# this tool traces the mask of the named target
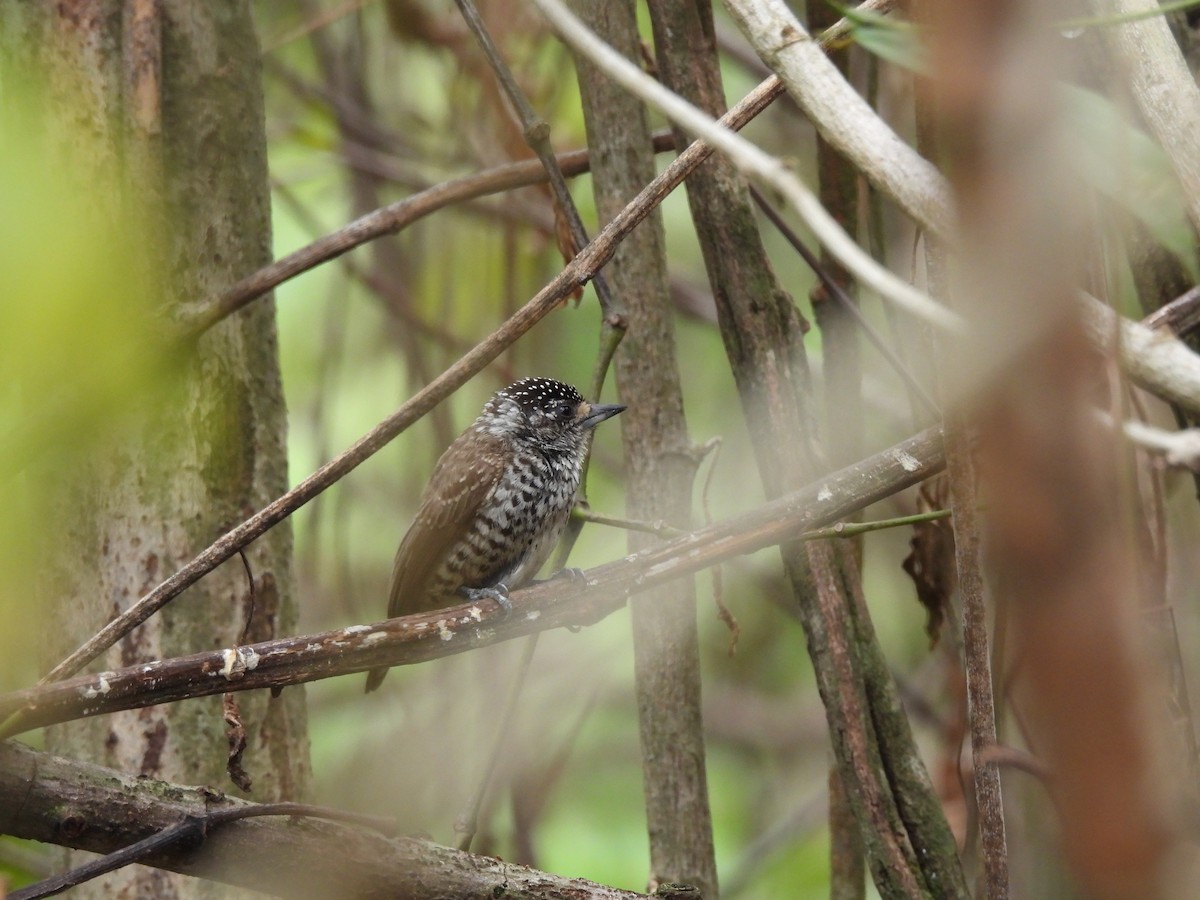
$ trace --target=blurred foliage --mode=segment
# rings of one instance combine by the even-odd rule
[[[909,22],[867,10],[859,10],[850,5],[830,3],[835,9],[852,24],[845,42],[853,42],[883,60],[918,74],[928,74],[929,62],[917,26]]]
[[[47,590],[55,527],[51,504],[72,501],[57,495],[65,474],[86,463],[90,451],[102,443],[117,441],[141,404],[160,393],[173,372],[166,321],[155,318],[157,298],[149,288],[157,256],[137,190],[124,180],[105,136],[78,127],[85,115],[59,96],[50,102],[47,81],[29,68],[18,72],[7,66],[0,70],[0,196],[4,196],[5,214],[0,217],[0,409],[0,569],[0,690],[29,684],[46,662],[35,651],[47,625],[37,614],[39,593]]]
[[[0,691],[30,686],[53,661],[41,647],[57,624],[44,615],[42,602],[55,589],[54,558],[63,549],[55,538],[75,499],[61,490],[77,467],[88,465],[96,448],[118,446],[144,404],[162,397],[176,372],[166,317],[158,316],[160,297],[151,289],[158,257],[141,191],[125,178],[104,132],[80,127],[88,118],[80,97],[62,96],[37,68],[0,61],[0,197],[4,197],[4,215],[0,217],[0,508]],[[0,887],[18,888],[52,873],[61,861],[44,846],[0,835]],[[40,733],[22,735],[23,742],[41,747]],[[92,553],[92,548],[70,549],[73,553]]]
[[[1111,101],[1097,93],[1066,84],[1062,89],[1064,108],[1076,140],[1077,158],[1086,181],[1100,195],[1114,201],[1125,211],[1139,220],[1159,244],[1171,251],[1193,280],[1200,279],[1195,237],[1186,215],[1183,197],[1173,184],[1171,165],[1164,151],[1142,130],[1131,125]]]

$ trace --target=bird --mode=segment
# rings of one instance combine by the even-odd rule
[[[573,386],[544,377],[529,377],[501,389],[487,401],[478,417],[441,455],[420,500],[418,510],[396,553],[390,584],[388,618],[441,609],[466,601],[491,599],[509,611],[508,591],[530,583],[551,554],[570,516],[593,428],[627,408],[620,404],[590,404]],[[367,694],[379,687],[389,669],[370,669],[365,688]]]

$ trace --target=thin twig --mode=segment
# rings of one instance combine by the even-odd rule
[[[857,304],[831,275],[782,217],[757,188],[751,185],[750,190],[753,199],[788,242],[799,254],[829,292],[856,322],[870,342],[876,347],[905,383],[912,395],[918,398],[929,412],[940,417],[940,410],[937,404],[859,309]]]
[[[516,712],[518,702],[527,678],[539,637],[536,633],[529,636],[523,644],[521,653],[490,750],[489,758],[480,777],[476,788],[455,821],[454,829],[459,838],[456,846],[460,850],[468,852],[477,830],[479,813],[501,753],[506,743]]]
[[[1200,286],[1196,286],[1142,319],[1141,324],[1149,328],[1166,328],[1177,337],[1185,337],[1200,325]]]
[[[584,521],[637,532],[651,534],[664,539],[677,537],[687,532],[668,524],[662,520],[644,521],[598,513],[586,508],[577,506],[571,515]]]
[[[1167,465],[1200,472],[1200,428],[1190,428],[1179,430],[1167,430],[1132,419],[1123,422],[1121,428],[1126,438],[1132,443],[1154,454],[1161,456]],[[1109,428],[1113,428],[1113,418],[1107,411],[1096,409],[1094,414]]]
[[[1018,770],[1034,776],[1043,782],[1048,782],[1052,776],[1049,766],[1038,758],[1028,752],[999,743],[994,743],[981,748],[975,761],[976,766],[983,765],[990,765]]]
[[[548,122],[536,114],[495,45],[472,0],[456,0],[457,6],[485,56],[503,90],[520,118],[524,139],[538,157],[547,173],[559,213],[565,220],[575,247],[582,248],[590,242],[549,140],[550,127]],[[615,309],[613,298],[603,275],[598,273],[593,280],[603,317],[609,316]]]
[[[848,538],[876,531],[909,526],[919,523],[947,518],[951,516],[951,510],[935,510],[929,512],[893,518],[863,522],[840,522],[828,527],[806,531],[798,537],[802,540]]]
[[[951,510],[935,510],[930,512],[865,522],[839,522],[830,526],[803,532],[797,539],[803,540],[848,538],[876,531],[909,526],[914,524],[948,518],[951,514]],[[682,536],[685,532],[658,520],[649,522],[601,514],[586,509],[576,508],[572,514],[586,521],[622,529],[652,534],[661,538],[672,538]],[[711,524],[711,519],[707,519],[705,524]]]
[[[291,278],[338,257],[374,239],[396,233],[416,221],[447,206],[488,195],[546,182],[548,176],[540,162],[524,161],[493,168],[434,186],[367,214],[243,278],[184,319],[179,325],[184,337],[194,337]],[[561,169],[568,177],[588,171],[590,163],[586,149],[561,153],[557,158]],[[655,150],[660,151],[674,148],[673,138],[667,133],[655,134]]]

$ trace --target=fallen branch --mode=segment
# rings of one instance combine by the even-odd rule
[[[167,831],[188,819],[235,818],[209,831],[200,844],[175,845],[138,860],[143,864],[287,897],[451,897],[469,899],[566,897],[596,900],[633,900],[644,895],[555,875],[407,837],[388,839],[378,833],[329,821],[290,818],[236,818],[254,813],[258,805],[221,795],[209,788],[182,786],[129,775],[111,769],[37,752],[14,742],[0,744],[0,833],[106,854]]]
[[[332,808],[291,802],[225,805],[186,815],[173,825],[169,825],[145,838],[89,861],[79,866],[8,894],[8,900],[34,900],[55,895],[129,865],[142,862],[152,856],[180,847],[194,848],[206,838],[211,830],[233,821],[266,816],[302,817],[346,822],[372,829],[388,837],[394,836],[395,828],[394,820],[358,814]]]

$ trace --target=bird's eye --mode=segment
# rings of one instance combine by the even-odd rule
[[[574,414],[574,410],[570,403],[563,402],[558,405],[556,412],[559,419],[566,420],[571,419]]]

